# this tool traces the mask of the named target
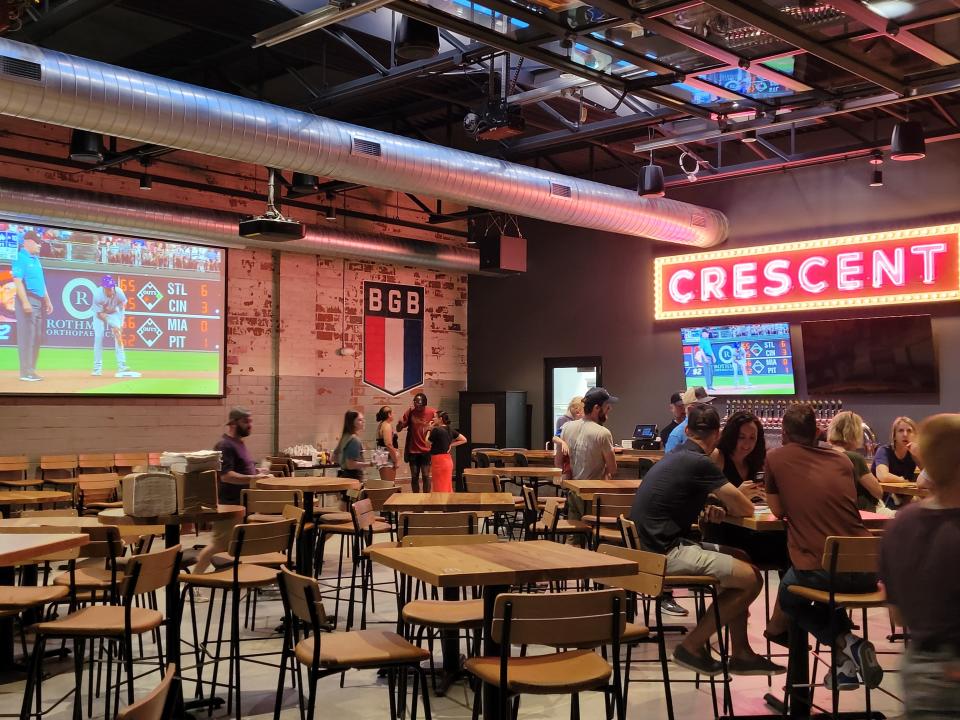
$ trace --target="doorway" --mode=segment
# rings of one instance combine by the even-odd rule
[[[544,438],[548,440],[553,437],[557,419],[566,413],[569,402],[574,396],[583,396],[591,387],[602,386],[602,359],[597,356],[584,357],[544,358],[544,369],[545,388],[544,397]]]

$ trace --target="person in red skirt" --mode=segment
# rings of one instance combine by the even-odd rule
[[[448,414],[440,410],[433,419],[427,433],[427,439],[430,445],[432,488],[433,492],[453,492],[453,472],[454,466],[453,459],[450,453],[451,448],[467,442],[467,438],[458,431],[451,428]]]

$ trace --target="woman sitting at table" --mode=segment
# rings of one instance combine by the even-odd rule
[[[890,444],[879,447],[876,452],[871,470],[880,482],[898,483],[911,482],[915,479],[918,468],[918,464],[915,458],[911,455],[909,446],[916,438],[917,427],[914,421],[908,417],[902,416],[896,418],[893,422],[891,430],[891,440]]]
[[[430,444],[432,487],[433,492],[453,492],[452,480],[454,464],[450,452],[451,448],[467,442],[467,438],[456,430],[450,427],[449,415],[443,411],[439,411],[434,417],[427,431],[427,439]]]
[[[372,466],[372,463],[363,461],[363,447],[358,435],[364,429],[365,421],[362,413],[353,410],[349,410],[345,413],[342,433],[339,441],[333,453],[333,459],[341,468],[338,472],[338,477],[345,477],[363,481],[363,468]]]
[[[833,448],[847,456],[853,464],[858,510],[878,511],[878,506],[886,511],[881,502],[883,492],[879,481],[869,469],[865,459],[856,449],[863,447],[864,437],[863,421],[860,416],[850,411],[842,411],[833,417],[827,430],[827,441]]]
[[[710,458],[718,465],[726,478],[733,485],[748,499],[754,502],[765,502],[764,484],[760,479],[766,454],[766,449],[762,425],[757,417],[750,412],[740,411],[730,416],[721,433],[717,446]],[[759,533],[750,529],[726,523],[709,523],[704,526],[704,541],[723,547],[736,548],[745,552],[753,563],[764,566],[786,566],[787,560],[785,533]]]

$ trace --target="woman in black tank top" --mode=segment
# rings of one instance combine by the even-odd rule
[[[382,406],[376,416],[378,423],[376,443],[378,448],[386,448],[390,460],[388,464],[379,466],[380,479],[391,482],[396,482],[396,470],[399,465],[398,436],[393,427],[393,412],[391,406]]]

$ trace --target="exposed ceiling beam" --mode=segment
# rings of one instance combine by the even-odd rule
[[[748,7],[735,0],[708,0],[709,5],[737,19],[845,70],[899,95],[908,94],[909,89],[903,82],[861,62],[815,41],[775,19],[758,11],[757,4],[752,4]]]
[[[270,47],[373,10],[387,4],[390,0],[357,0],[352,4],[330,3],[254,34],[253,48]]]
[[[37,44],[75,22],[111,5],[115,4],[118,0],[68,0],[42,14],[38,20],[25,26],[22,31],[12,35],[13,39],[33,44]]]
[[[820,105],[801,110],[795,110],[784,116],[771,117],[765,116],[721,129],[715,126],[707,126],[700,130],[668,138],[646,142],[635,143],[634,149],[637,153],[669,147],[688,142],[697,142],[729,136],[736,136],[749,129],[758,130],[775,126],[785,127],[794,122],[814,120],[838,115],[907,102],[917,99],[935,96],[960,91],[960,79],[952,79],[918,87],[910,98],[891,93],[876,96]]]
[[[846,15],[889,38],[895,42],[921,55],[942,66],[948,66],[960,62],[957,57],[916,35],[909,30],[901,28],[898,24],[874,12],[858,0],[829,0],[832,6]]]

